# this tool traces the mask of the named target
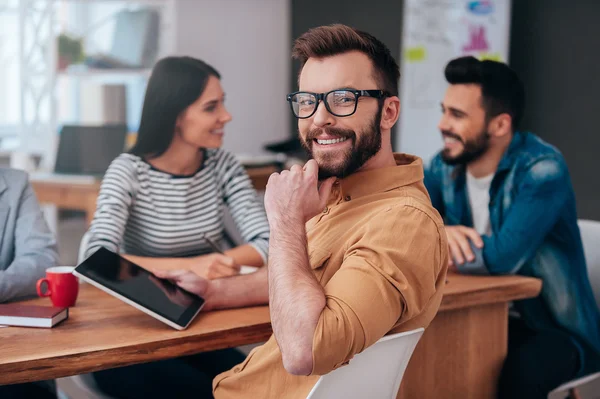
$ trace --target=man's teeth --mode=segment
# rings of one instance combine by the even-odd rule
[[[325,140],[318,139],[316,140],[318,144],[322,145],[326,145],[338,143],[342,142],[346,140],[347,140],[347,136],[346,138],[341,138]]]
[[[444,142],[450,144],[456,143],[460,141],[456,139],[451,137],[444,137]]]
[[[211,133],[214,134],[223,134],[224,132],[224,130],[222,129],[214,129],[216,130],[212,130]]]

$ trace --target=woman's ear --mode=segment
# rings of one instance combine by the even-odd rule
[[[181,131],[181,125],[182,125],[185,112],[185,110],[179,114],[176,119],[175,124],[175,132],[177,132]]]

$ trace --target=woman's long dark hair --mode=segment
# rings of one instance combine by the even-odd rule
[[[200,97],[204,90],[210,75],[220,78],[220,74],[214,68],[202,61],[191,57],[167,57],[158,61],[154,67],[147,86],[140,124],[135,145],[131,148],[130,153],[143,157],[153,158],[159,156],[165,152],[171,143],[175,133],[176,121],[179,115]]]

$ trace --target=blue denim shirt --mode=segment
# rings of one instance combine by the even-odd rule
[[[543,282],[541,294],[535,298],[515,302],[515,307],[529,327],[537,331],[552,329],[565,332],[572,338],[580,350],[582,362],[580,374],[595,370],[600,364],[600,317],[589,281],[577,219],[575,197],[565,160],[558,150],[531,133],[515,133],[510,145],[499,165],[491,184],[489,210],[492,235],[482,237],[484,244],[482,249],[473,248],[476,258],[473,262],[457,265],[459,272],[473,274],[515,274],[540,278]],[[450,166],[444,163],[438,153],[425,172],[425,182],[433,204],[443,217],[446,225],[456,225],[473,226],[467,190],[464,166]]]

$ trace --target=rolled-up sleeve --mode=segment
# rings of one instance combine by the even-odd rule
[[[383,211],[367,223],[355,242],[348,247],[342,266],[325,286],[326,305],[319,318],[313,338],[313,375],[323,375],[348,362],[352,357],[380,339],[402,321],[411,319],[422,312],[436,292],[436,283],[448,257],[442,223],[436,223],[429,213],[411,206],[403,205]]]

